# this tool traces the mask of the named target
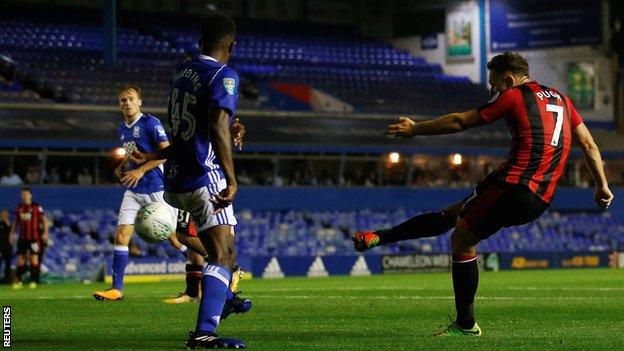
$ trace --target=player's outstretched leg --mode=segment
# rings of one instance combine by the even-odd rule
[[[185,346],[191,349],[200,348],[245,348],[246,344],[242,340],[221,338],[217,336],[216,331],[219,324],[229,289],[232,276],[231,270],[235,259],[235,248],[232,227],[228,225],[218,225],[200,232],[200,238],[208,253],[209,261],[203,272],[202,281],[202,294],[200,303],[197,323],[195,331],[190,334]]]
[[[378,232],[365,231],[361,232],[357,232],[353,234],[351,238],[354,244],[354,250],[361,252],[374,248],[380,244],[380,237]]]
[[[474,299],[477,291],[479,274],[477,265],[476,244],[481,240],[465,229],[461,221],[457,223],[456,228],[451,237],[452,255],[452,272],[457,318],[450,325],[435,332],[433,336],[482,336],[482,331],[475,319],[474,312]]]
[[[355,250],[362,252],[377,246],[399,241],[436,236],[441,235],[452,229],[456,222],[459,211],[461,207],[461,203],[456,203],[441,211],[421,214],[413,217],[402,223],[390,229],[383,229],[375,231],[369,231],[357,232],[352,235]]]
[[[129,251],[128,247],[131,236],[134,230],[134,225],[119,225],[117,231],[113,255],[112,273],[113,281],[113,286],[107,290],[99,291],[95,291],[93,295],[95,299],[107,301],[118,301],[123,299],[123,284],[125,269],[129,261]]]

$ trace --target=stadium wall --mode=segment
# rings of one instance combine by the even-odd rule
[[[240,188],[235,204],[238,209],[250,209],[256,211],[282,210],[286,209],[315,211],[336,210],[389,210],[401,207],[424,211],[441,208],[458,201],[470,195],[472,189],[432,189],[397,187],[375,188],[354,187],[350,188],[329,187],[325,188],[313,187],[245,187]],[[116,186],[33,186],[34,200],[45,208],[72,211],[118,209],[124,189]],[[593,201],[593,189],[562,188],[558,190],[551,209],[562,211],[596,211],[597,209]],[[0,208],[15,208],[20,200],[20,187],[0,187]],[[624,214],[624,205],[616,199],[624,198],[624,189],[615,189],[615,201],[610,209],[612,213]]]
[[[442,67],[445,74],[460,76],[467,76],[472,82],[479,83],[488,83],[481,81],[480,72],[481,53],[480,49],[482,36],[481,36],[479,24],[479,3],[475,0],[469,1],[451,1],[440,4],[440,3],[421,5],[427,7],[438,7],[443,6],[447,13],[458,12],[463,12],[467,14],[471,22],[471,33],[472,55],[459,58],[451,58],[447,57],[447,38],[446,33],[435,33],[437,43],[435,48],[431,49],[425,49],[422,44],[420,35],[409,37],[393,39],[393,46],[407,50],[413,55],[425,58],[428,62],[435,63],[439,63]]]
[[[595,121],[614,122],[614,116],[613,102],[615,95],[614,87],[615,67],[611,57],[609,45],[609,4],[605,1],[595,1],[600,5],[602,34],[602,42],[597,45],[586,45],[555,47],[549,47],[537,49],[516,50],[526,58],[530,66],[532,78],[569,94],[568,76],[570,64],[582,62],[591,64],[593,68],[594,80],[593,84],[594,92],[594,108],[578,108],[585,121]],[[485,16],[486,34],[489,43],[491,31],[497,29],[491,27],[490,16]],[[574,33],[567,34],[573,38],[583,38],[584,28],[578,28]],[[500,52],[491,51],[491,45],[487,44],[487,61]],[[489,5],[487,9],[489,15]]]
[[[568,80],[570,65],[577,63],[589,63],[593,68],[594,91],[593,108],[583,108],[579,109],[585,120],[595,122],[610,122],[613,128],[614,115],[613,102],[615,98],[614,79],[616,66],[612,60],[609,47],[609,4],[605,1],[600,1],[601,10],[602,42],[597,45],[583,45],[535,48],[522,50],[514,49],[526,58],[530,65],[532,78],[569,94],[569,85]],[[479,14],[479,1],[471,0],[460,3],[451,1],[443,4],[430,4],[421,6],[434,7],[444,7],[448,15],[458,11],[466,13],[472,25],[472,55],[461,59],[452,59],[447,56],[447,33],[435,33],[436,42],[435,49],[423,44],[423,38],[419,35],[394,39],[393,43],[396,47],[408,50],[413,55],[423,57],[429,62],[440,63],[446,74],[470,77],[472,82],[487,84],[487,76],[480,76],[482,64],[503,51],[492,51],[491,34],[493,30],[501,30],[501,28],[492,28],[490,18],[490,9],[491,1],[485,1],[485,13],[483,26],[481,26]],[[583,40],[583,29],[579,28],[573,33],[566,33],[568,37]],[[481,60],[481,45],[483,38],[486,43],[485,48],[485,60]],[[521,0],[507,0],[508,3],[521,3]],[[580,0],[571,6],[579,6]],[[484,27],[486,33],[480,33]]]

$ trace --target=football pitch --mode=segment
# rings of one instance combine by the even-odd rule
[[[248,280],[241,282],[241,291],[255,303],[247,315],[232,315],[220,325],[220,335],[242,338],[251,350],[548,350],[622,350],[624,346],[624,271],[608,269],[495,272],[482,272],[476,307],[476,315],[484,333],[483,337],[435,338],[431,335],[437,327],[448,323],[448,315],[454,315],[450,273],[430,273],[360,277],[292,278],[277,280]],[[11,290],[7,285],[0,288],[1,303],[12,307],[12,348],[26,350],[183,350],[188,331],[194,328],[197,304],[165,305],[161,300],[183,290],[183,282],[128,284],[125,290],[125,300],[120,302],[95,301],[89,294],[104,284],[81,285],[77,284],[43,285],[34,290]]]

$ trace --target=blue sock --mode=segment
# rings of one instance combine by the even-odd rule
[[[202,295],[200,303],[196,331],[200,333],[210,332],[215,334],[225,302],[231,278],[231,272],[223,266],[212,264],[208,264],[204,270],[202,278]]]
[[[123,282],[125,269],[129,261],[129,257],[128,246],[116,245],[114,247],[114,251],[112,268],[113,284],[113,288],[120,290],[124,289],[123,288]]]
[[[228,288],[226,292],[226,301],[229,301],[233,299],[235,295],[234,294],[228,285]]]

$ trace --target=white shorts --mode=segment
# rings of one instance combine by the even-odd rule
[[[118,220],[118,225],[134,225],[139,209],[146,204],[157,202],[166,204],[169,209],[170,210],[174,220],[177,220],[178,209],[170,206],[164,201],[163,196],[164,192],[163,191],[147,194],[141,194],[126,190],[124,194],[119,213]]]
[[[226,180],[222,179],[218,183],[203,187],[190,192],[182,193],[177,193],[165,192],[164,198],[168,204],[177,208],[190,212],[198,228],[198,232],[219,225],[228,225],[233,226],[237,224],[232,205],[229,205],[217,214],[215,214],[213,204],[210,200],[217,194],[227,186]]]

